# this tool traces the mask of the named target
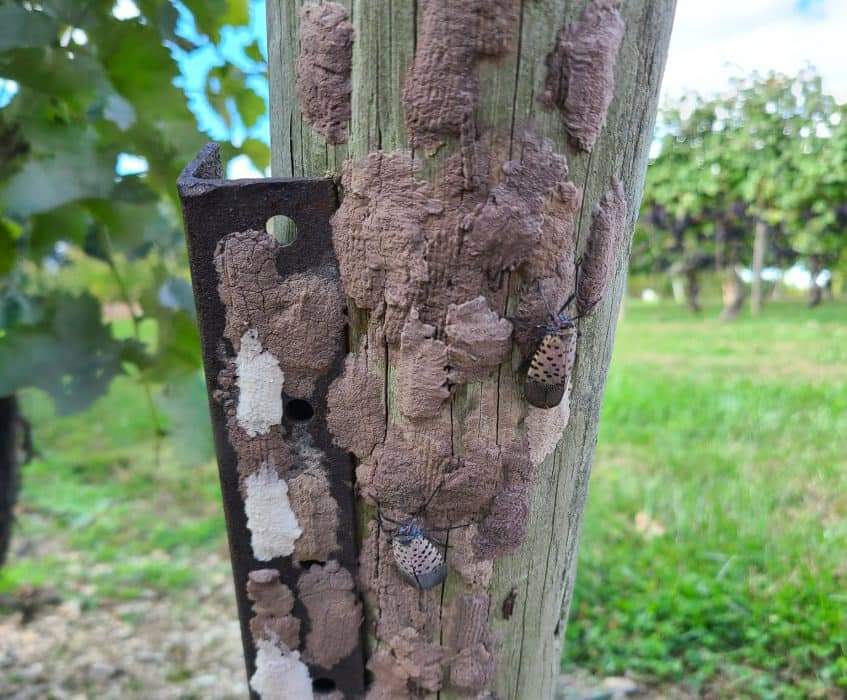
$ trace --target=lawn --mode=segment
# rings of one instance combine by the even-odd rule
[[[772,698],[841,697],[847,686],[847,306],[832,304],[811,312],[798,304],[772,303],[761,318],[743,317],[728,326],[716,321],[717,308],[708,308],[699,319],[676,307],[629,302],[620,329],[606,396],[582,542],[579,573],[568,633],[565,668],[578,666],[600,675],[629,674],[648,684],[685,686],[695,696]],[[201,563],[225,567],[225,548],[216,472],[213,465],[168,467],[206,432],[202,402],[195,420],[202,428],[184,426],[174,439],[165,442],[157,465],[150,414],[143,391],[129,379],[119,379],[87,415],[56,419],[47,397],[34,391],[24,396],[40,454],[26,469],[17,533],[10,563],[0,574],[0,594],[28,585],[44,585],[91,608],[103,601],[184,592],[210,574]]]
[[[110,391],[85,414],[56,418],[50,401],[42,392],[28,392],[24,397],[24,409],[33,424],[36,458],[24,468],[23,485],[9,563],[0,572],[0,594],[25,584],[46,585],[63,596],[81,598],[86,605],[96,605],[101,598],[124,599],[187,588],[204,575],[197,565],[207,553],[225,553],[226,547],[217,471],[212,461],[191,465],[181,464],[180,434],[158,446],[144,390],[124,376],[113,381]],[[209,420],[201,403],[201,419]],[[207,435],[205,423],[196,431]]]
[[[847,683],[847,307],[838,304],[811,311],[797,304],[772,304],[760,318],[743,317],[731,325],[717,322],[717,308],[709,308],[700,320],[675,307],[629,303],[620,327],[606,395],[581,547],[580,561],[564,666],[579,665],[601,675],[629,673],[647,680],[683,683],[695,692],[714,697],[843,697]]]

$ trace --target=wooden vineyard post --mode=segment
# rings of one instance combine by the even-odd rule
[[[213,206],[192,233],[191,208],[186,204],[192,263],[221,468],[252,689],[263,698],[552,698],[576,566],[576,552],[602,398],[674,11],[675,0],[354,0],[323,3],[267,0],[273,168],[276,178],[296,178],[300,188],[334,185],[333,213],[316,237],[310,195],[281,179],[258,205],[252,197],[193,203],[195,213]],[[285,248],[264,233],[261,219],[285,213],[297,226],[293,245]]]

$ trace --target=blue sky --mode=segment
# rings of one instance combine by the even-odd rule
[[[188,94],[189,104],[199,119],[201,128],[216,139],[226,139],[229,132],[225,123],[209,108],[203,95],[206,73],[211,66],[222,64],[223,56],[248,74],[256,68],[255,64],[243,55],[243,48],[257,39],[263,55],[267,55],[265,3],[261,0],[250,0],[250,26],[242,28],[225,27],[219,47],[207,45],[189,54],[177,50],[176,54],[183,76],[180,85]],[[250,136],[268,139],[268,123],[266,118],[248,132],[239,124],[235,124],[231,136],[237,145],[246,137]],[[199,43],[201,39],[188,12],[182,12],[176,31],[182,35]],[[247,78],[248,85],[267,99],[268,90],[266,77],[256,75]]]

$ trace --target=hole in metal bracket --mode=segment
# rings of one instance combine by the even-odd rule
[[[301,399],[292,399],[285,405],[285,416],[291,420],[299,422],[305,422],[310,420],[314,415],[314,409],[308,401]]]
[[[312,681],[313,690],[322,693],[334,691],[336,687],[336,683],[332,679],[326,678],[317,678]]]
[[[291,219],[283,215],[276,215],[269,218],[266,222],[265,227],[268,234],[275,239],[284,247],[293,244],[297,238],[297,230],[295,222]]]

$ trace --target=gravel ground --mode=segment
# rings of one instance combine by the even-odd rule
[[[200,590],[125,602],[103,603],[92,609],[82,609],[76,601],[61,601],[42,591],[26,591],[5,602],[7,613],[0,617],[0,698],[7,700],[88,700],[137,699],[141,700],[202,699],[222,700],[247,696],[233,593],[224,562],[211,561],[208,570],[213,572]]]

